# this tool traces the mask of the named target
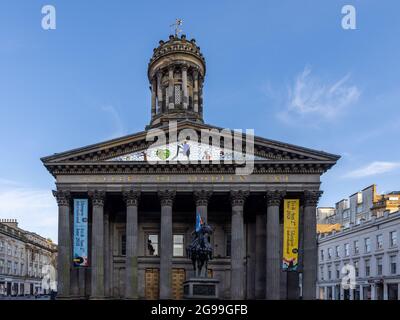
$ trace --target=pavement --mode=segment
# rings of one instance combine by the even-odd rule
[[[50,300],[50,296],[48,295],[39,296],[35,297],[36,296],[32,296],[28,295],[30,296],[0,296],[0,300]]]

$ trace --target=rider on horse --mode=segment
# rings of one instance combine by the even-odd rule
[[[194,232],[192,232],[193,238],[192,242],[187,248],[187,255],[192,261],[195,272],[196,277],[207,277],[207,272],[208,262],[212,257],[212,248],[209,242],[209,237],[212,233],[212,229],[211,226],[204,222],[202,220],[199,213],[197,213],[196,222],[196,228]]]

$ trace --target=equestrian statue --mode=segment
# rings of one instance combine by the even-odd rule
[[[207,278],[208,274],[208,261],[212,259],[213,257],[212,247],[209,241],[209,237],[213,231],[210,225],[203,221],[199,213],[197,213],[196,220],[196,224],[195,231],[192,232],[192,236],[193,238],[191,243],[186,249],[188,257],[192,260],[193,267],[195,272],[195,277]]]

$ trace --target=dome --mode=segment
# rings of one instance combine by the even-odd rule
[[[203,106],[202,95],[203,85],[206,69],[205,59],[196,43],[195,39],[187,40],[185,35],[179,36],[170,35],[168,41],[159,40],[159,46],[153,50],[153,54],[148,65],[148,77],[152,93],[151,110],[151,118],[150,127],[157,127],[169,121],[173,120],[177,121],[187,119],[198,122],[203,122]]]

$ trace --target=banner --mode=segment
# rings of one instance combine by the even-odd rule
[[[299,199],[284,199],[284,223],[283,246],[283,263],[282,265],[283,271],[296,271],[298,267],[298,256],[299,234]]]
[[[74,225],[73,248],[73,258],[74,266],[79,267],[88,267],[88,199],[74,199]]]

